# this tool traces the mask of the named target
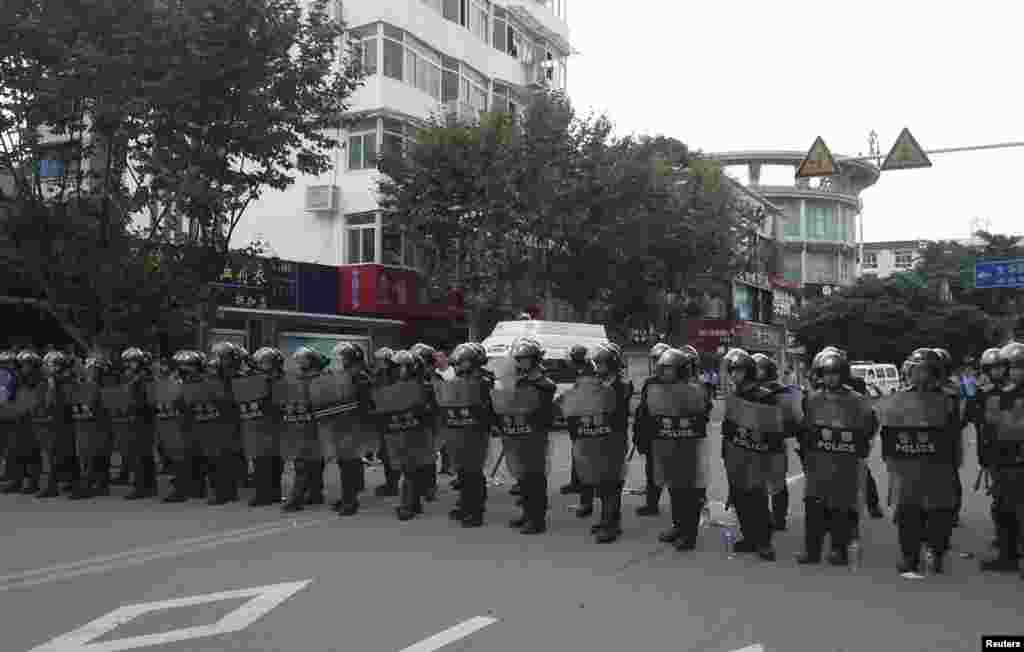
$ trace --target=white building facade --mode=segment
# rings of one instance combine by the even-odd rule
[[[520,111],[531,91],[543,88],[565,90],[567,58],[571,52],[564,0],[344,0],[337,7],[349,31],[349,37],[359,43],[365,77],[364,84],[352,95],[350,111],[358,121],[349,131],[337,133],[342,145],[335,153],[333,170],[319,177],[300,177],[285,191],[268,191],[248,209],[233,237],[233,243],[245,243],[257,237],[269,242],[283,259],[337,266],[372,264],[416,269],[416,252],[395,224],[391,224],[377,204],[377,156],[382,152],[399,150],[430,117],[452,114],[471,119],[488,110]]]

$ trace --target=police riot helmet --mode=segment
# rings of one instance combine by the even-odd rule
[[[318,372],[322,371],[328,367],[331,361],[327,356],[307,346],[299,346],[292,355],[292,359],[296,364],[299,370],[303,372]]]
[[[476,353],[478,360],[478,364],[482,367],[486,365],[488,360],[485,347],[480,342],[468,342],[467,345]]]
[[[479,358],[478,353],[470,343],[464,343],[456,346],[450,359],[450,363],[454,368],[457,375],[463,375],[469,373],[475,368],[479,366]]]
[[[921,367],[928,371],[931,376],[935,379],[940,379],[945,368],[944,362],[938,353],[932,349],[928,348],[919,348],[912,352],[903,365],[906,375],[911,374],[915,368]]]
[[[662,342],[658,342],[651,347],[648,356],[651,362],[660,365],[660,360],[663,353],[671,348],[667,343]]]
[[[0,368],[13,369],[17,366],[17,354],[13,351],[9,350],[0,351]]]
[[[17,353],[17,361],[19,365],[25,365],[33,367],[35,369],[41,368],[43,364],[43,358],[37,353],[30,349],[25,349]]]
[[[67,354],[61,351],[49,351],[43,358],[43,366],[47,374],[56,377],[66,376],[73,370],[75,362],[73,358]]]
[[[778,366],[774,359],[762,353],[757,353],[751,356],[755,363],[758,380],[763,381],[773,381],[778,379]]]
[[[996,347],[985,349],[980,358],[980,367],[983,372],[988,372],[994,367],[1004,364],[1000,356],[1000,349]]]
[[[952,371],[953,359],[950,353],[945,348],[933,348],[933,350],[940,358],[944,375],[949,375]]]
[[[138,347],[129,347],[122,352],[120,357],[122,364],[127,364],[133,362],[137,363],[141,367],[147,367],[151,365],[153,361],[152,357],[149,353]]]
[[[285,361],[285,356],[278,348],[268,346],[259,348],[253,353],[252,358],[253,362],[258,369],[266,373],[282,372]]]
[[[999,356],[1002,362],[1010,368],[1024,368],[1024,343],[1013,341],[1001,348],[999,352]]]
[[[435,365],[435,360],[436,350],[432,347],[424,343],[415,343],[408,351],[418,359],[422,368],[427,370],[434,369]]]
[[[613,346],[607,343],[601,343],[596,346],[594,350],[590,355],[591,362],[596,372],[600,372],[599,364],[609,376],[616,373],[621,369],[622,363],[620,355]]]
[[[202,352],[185,349],[175,353],[172,360],[175,369],[179,376],[186,378],[192,378],[201,374],[206,366],[206,357]]]
[[[404,369],[408,375],[414,375],[419,371],[421,363],[420,359],[415,356],[408,350],[399,350],[394,352],[390,362],[401,372]]]
[[[577,365],[580,365],[585,363],[587,359],[588,353],[587,347],[581,344],[575,344],[570,347],[568,356],[571,362]]]
[[[511,356],[516,359],[529,358],[533,359],[537,364],[543,359],[544,351],[540,343],[531,338],[520,338],[511,346]]]
[[[676,369],[681,378],[684,371],[684,367],[690,363],[686,352],[673,348],[666,348],[657,359],[655,367],[659,370],[664,367]]]
[[[340,361],[343,369],[348,369],[357,364],[365,364],[365,356],[361,347],[351,342],[343,341],[336,344],[332,350],[332,355]]]
[[[845,357],[834,351],[827,351],[819,354],[814,361],[813,373],[823,384],[825,375],[836,374],[840,377],[840,383],[845,379],[849,377],[849,362]]]
[[[113,368],[112,363],[106,355],[96,352],[87,356],[84,362],[85,369],[90,372],[102,376],[110,374]]]
[[[754,380],[756,372],[756,362],[748,352],[739,348],[734,348],[728,351],[724,359],[727,373],[732,374],[733,371],[740,370],[745,371],[747,380]]]

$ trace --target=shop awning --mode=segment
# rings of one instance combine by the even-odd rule
[[[325,321],[346,322],[360,324],[367,326],[398,327],[402,326],[406,323],[400,320],[343,315],[297,312],[280,310],[232,307],[218,307],[218,314],[231,315],[244,315]]]

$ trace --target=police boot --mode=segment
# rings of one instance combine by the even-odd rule
[[[90,481],[92,486],[93,495],[104,497],[110,495],[110,454],[102,454],[94,457],[92,462],[93,468],[93,476]]]
[[[620,486],[610,486],[602,492],[602,518],[605,522],[605,526],[596,534],[595,539],[597,543],[610,543],[616,541],[622,535],[621,520],[621,506],[622,492]],[[607,517],[603,516],[607,506]]]
[[[831,514],[831,551],[828,561],[832,566],[845,566],[849,565],[848,547],[853,538],[854,532],[857,526],[857,512],[852,510],[838,509]]]
[[[307,493],[305,501],[307,505],[321,505],[325,503],[324,492],[324,473],[326,469],[326,461],[322,458],[320,458],[313,463],[309,465],[309,478],[307,488]]]
[[[129,456],[125,454],[120,454],[120,463],[116,476],[110,480],[110,484],[117,486],[129,485],[131,481],[130,474],[135,466],[133,456]]]
[[[156,461],[151,454],[135,458],[135,478],[133,490],[124,497],[128,500],[135,500],[153,497],[157,495]]]
[[[400,482],[400,504],[396,509],[396,513],[399,520],[404,521],[414,518],[420,510],[417,510],[418,499],[416,483],[416,471],[411,469],[410,472],[403,473]]]
[[[469,528],[482,526],[484,521],[484,515],[487,492],[486,478],[481,470],[465,474],[465,481],[470,490],[469,495],[463,495],[463,516],[461,520],[462,526]]]
[[[43,454],[46,459],[47,472],[46,483],[36,494],[36,498],[49,498],[58,497],[60,493],[58,478],[59,468],[59,463],[55,453],[49,451]]]
[[[234,456],[222,452],[214,458],[209,477],[209,494],[208,505],[217,506],[231,502],[231,490]]]
[[[456,480],[452,482],[450,486],[457,491],[456,502],[455,507],[449,511],[449,518],[454,521],[460,521],[464,519],[470,510],[474,496],[474,488],[469,484],[473,479],[473,473],[468,471],[460,470],[456,472]]]
[[[751,492],[735,489],[732,493],[732,502],[740,527],[742,538],[733,544],[733,552],[737,554],[752,553],[757,551],[757,525],[755,521],[756,517],[751,508],[757,505],[752,505]],[[767,510],[767,504],[762,508]]]
[[[377,497],[391,497],[399,495],[399,482],[401,478],[401,472],[393,466],[389,450],[386,445],[382,445],[379,452],[380,459],[385,475],[385,484],[377,487],[374,492]]]
[[[752,498],[752,510],[756,514],[757,554],[763,561],[776,561],[776,553],[772,544],[774,525],[769,498],[764,491],[759,491],[754,494],[757,498]]]
[[[68,498],[74,500],[90,499],[93,495],[90,484],[91,477],[94,473],[92,466],[92,459],[86,460],[86,467],[84,471],[79,467],[77,458],[76,457],[74,468],[71,472],[71,489]]]
[[[827,512],[824,501],[814,497],[808,497],[804,499],[805,505],[805,511],[804,552],[798,556],[796,560],[798,564],[817,564],[821,562],[824,542],[826,532]]]
[[[11,455],[8,459],[8,466],[7,473],[8,479],[1,491],[5,494],[9,494],[20,493],[23,485],[28,474],[28,464],[24,456]]]
[[[681,534],[673,543],[675,549],[682,552],[696,549],[701,513],[706,501],[706,491],[702,489],[683,490],[682,509],[678,517],[682,527]]]
[[[656,516],[660,514],[660,510],[659,505],[663,489],[659,486],[650,484],[646,487],[645,496],[645,504],[635,509],[638,516]]]
[[[341,478],[341,497],[337,511],[342,516],[348,516],[355,515],[358,511],[360,506],[358,498],[362,483],[362,476],[364,472],[362,461],[357,458],[339,463]]]
[[[594,511],[595,487],[587,485],[581,485],[578,489],[579,497],[579,504],[576,511],[576,516],[581,519],[590,517]],[[591,531],[596,533],[596,525]]]
[[[944,565],[946,554],[949,550],[956,514],[952,508],[943,510],[929,510],[925,515],[926,533],[926,541],[934,554],[934,566],[931,570],[938,575],[944,573]]]
[[[998,556],[992,559],[984,560],[980,563],[981,570],[989,572],[1017,572],[1019,565],[1019,555],[1017,551],[1019,535],[1019,524],[1015,514],[1011,513],[1001,512],[996,514],[997,520]]]
[[[524,508],[528,517],[520,532],[527,535],[539,534],[545,532],[547,528],[546,515],[548,508],[547,479],[544,472],[530,474],[528,482],[524,482],[523,490],[525,501]]]
[[[428,502],[432,502],[436,500],[438,475],[436,461],[420,467],[418,474],[420,493],[421,497]]]
[[[250,507],[259,507],[272,505],[278,502],[280,497],[280,491],[275,489],[273,475],[275,468],[274,458],[269,456],[260,456],[253,459],[253,481],[255,493],[248,503]]]
[[[901,505],[896,508],[896,518],[899,543],[903,560],[899,569],[900,573],[917,573],[920,567],[921,553],[921,547],[924,536],[924,511],[916,506]]]
[[[272,464],[271,483],[273,488],[273,492],[277,500],[280,500],[283,496],[282,484],[285,466],[284,459],[279,455],[271,456]]]
[[[207,482],[212,470],[211,460],[203,455],[192,455],[188,464],[188,468],[191,476],[189,487],[190,492],[189,497],[192,498],[205,499],[207,496]]]
[[[298,458],[293,461],[294,475],[293,486],[290,494],[288,498],[282,506],[282,512],[295,512],[304,510],[304,502],[307,492],[307,484],[309,477],[308,465],[312,464],[312,460],[306,460]]]
[[[42,474],[42,458],[40,453],[36,452],[29,455],[25,463],[26,475],[25,482],[22,488],[22,494],[34,494],[39,491]]]
[[[780,492],[773,494],[771,498],[772,528],[776,531],[785,531],[787,528],[787,521],[789,502],[789,493],[788,488],[783,488]]]
[[[686,515],[686,507],[685,503],[686,497],[683,490],[670,488],[669,492],[672,521],[671,527],[658,535],[659,542],[668,543],[673,543],[683,535],[684,529],[683,523]]]
[[[187,501],[193,492],[192,484],[194,476],[193,465],[193,460],[187,457],[170,463],[174,474],[171,481],[172,489],[170,494],[163,498],[162,502],[167,503],[179,503]]]

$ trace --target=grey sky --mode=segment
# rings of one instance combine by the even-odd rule
[[[789,0],[770,2],[671,2],[664,0],[632,0],[626,3],[573,0],[567,11],[574,47],[582,53],[569,60],[568,91],[577,109],[607,112],[620,133],[663,133],[706,151],[764,148],[806,150],[820,134],[835,154],[868,153],[868,132],[876,130],[885,154],[905,125],[926,149],[1024,140],[1024,48],[1020,28],[1024,21],[1024,3],[986,0],[964,3],[927,3],[908,0],[869,1],[835,4]],[[1024,148],[932,156],[932,169],[888,172],[864,195],[864,235],[867,240],[965,237],[972,217],[989,218],[995,232],[1024,232],[1024,211],[1021,207]]]

